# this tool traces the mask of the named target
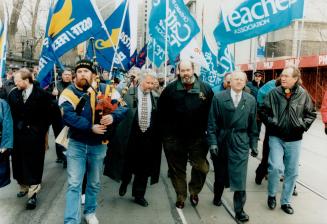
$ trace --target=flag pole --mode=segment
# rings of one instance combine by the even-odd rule
[[[297,50],[297,59],[299,60],[301,53],[302,43],[303,37],[304,25],[305,9],[305,2],[307,1],[303,1],[303,16],[301,20],[301,29],[300,38]],[[289,3],[290,5],[290,2]]]
[[[153,39],[152,43],[153,47],[152,45],[153,50],[152,61],[152,65],[154,68],[155,62],[154,64],[155,56],[155,40],[153,37],[152,41]]]
[[[115,62],[115,60],[119,46],[121,35],[122,29],[125,21],[127,10],[128,10],[129,0],[127,0],[126,3],[123,15],[122,21],[121,23],[119,32],[118,37],[117,47],[113,57],[110,71],[110,74],[112,74],[113,67]],[[118,56],[118,60],[119,60],[123,70],[125,70],[125,69],[121,61],[121,59],[119,55]]]
[[[8,23],[8,9],[6,4],[4,0],[2,5],[3,7],[4,17],[3,28],[3,32],[2,36],[3,36],[1,49],[0,56],[0,87],[2,87],[3,83],[3,78],[5,78],[6,66],[5,64],[6,60],[7,44],[8,39],[7,35]]]
[[[113,42],[113,41],[105,24],[103,18],[100,13],[98,8],[95,3],[94,0],[90,0],[91,4],[92,4],[95,11],[102,25],[102,27],[104,30],[110,42],[110,43],[113,47],[115,54],[117,51],[117,49]],[[124,70],[125,70],[123,65],[119,57],[119,62]]]
[[[58,78],[56,70],[56,65],[55,62],[53,67],[54,75],[54,80],[55,88],[58,92],[57,83],[57,78]],[[58,99],[58,95],[57,94],[56,99]]]
[[[164,85],[166,88],[167,82],[167,71],[168,67],[167,69],[168,53],[168,20],[167,22],[168,18],[169,4],[169,0],[166,0],[166,13],[165,30],[165,80]]]

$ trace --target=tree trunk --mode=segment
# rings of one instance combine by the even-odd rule
[[[33,44],[33,46],[31,50],[33,51],[31,53],[33,57],[34,55],[35,49],[38,43],[37,39],[39,38],[36,35],[36,27],[38,14],[40,2],[40,0],[36,0],[36,1],[33,14],[32,21],[32,28],[31,33],[32,31],[32,36],[33,40],[34,40],[32,44]]]
[[[36,35],[36,27],[38,14],[40,2],[40,0],[36,0],[36,1],[33,14],[32,23],[32,38],[36,39],[37,38]]]
[[[20,15],[24,1],[25,0],[13,0],[13,5],[11,17],[10,19],[8,31],[9,39],[10,40],[8,44],[9,45],[9,49],[15,49],[16,47],[15,35],[18,30],[17,25]]]

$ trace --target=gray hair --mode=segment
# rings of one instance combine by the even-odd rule
[[[244,76],[246,82],[247,80],[247,76],[245,72],[238,70],[231,73],[231,79],[238,75],[240,75]]]
[[[151,76],[151,77],[156,79],[157,77],[155,72],[151,69],[142,69],[140,73],[140,81],[141,83],[144,79],[145,80],[146,77]]]
[[[139,68],[135,66],[131,68],[128,72],[130,75],[130,73],[134,73],[134,72],[138,74],[141,72],[140,68]]]

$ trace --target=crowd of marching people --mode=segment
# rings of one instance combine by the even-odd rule
[[[50,125],[56,138],[56,162],[67,168],[67,178],[66,205],[64,215],[64,223],[80,223],[82,204],[85,223],[94,224],[99,223],[96,216],[97,198],[100,188],[101,173],[121,183],[117,191],[121,197],[126,194],[128,185],[132,180],[132,193],[135,203],[145,207],[150,206],[145,196],[149,178],[152,185],[159,182],[162,149],[168,164],[168,174],[176,194],[175,206],[182,210],[188,197],[193,207],[199,204],[199,195],[204,185],[209,169],[208,153],[210,154],[215,174],[213,202],[214,206],[221,206],[224,189],[229,188],[234,192],[233,201],[236,220],[243,222],[249,221],[249,215],[245,212],[247,171],[249,155],[257,158],[259,136],[263,123],[265,127],[262,161],[256,171],[255,181],[259,186],[264,178],[268,178],[267,205],[272,211],[277,205],[278,186],[281,178],[283,186],[279,205],[286,214],[294,214],[290,199],[295,190],[303,133],[309,129],[316,117],[316,112],[309,94],[301,84],[301,73],[298,68],[290,66],[285,68],[277,79],[264,83],[264,73],[260,71],[255,72],[252,80],[248,82],[246,73],[238,70],[225,75],[222,91],[215,92],[195,74],[194,62],[182,59],[177,66],[175,75],[168,77],[151,69],[131,68],[125,80],[120,80],[105,71],[99,76],[96,68],[91,61],[85,59],[78,61],[73,71],[68,69],[62,72],[60,80],[56,80],[45,89],[40,88],[34,76],[38,74],[24,68],[10,70],[1,88],[0,110],[1,136],[0,154],[2,163],[7,162],[1,169],[9,169],[9,157],[11,156],[13,175],[19,186],[17,197],[22,198],[27,195],[26,209],[33,210],[38,205],[37,196],[41,188],[45,154],[49,144],[48,139]],[[321,111],[327,135],[327,92],[325,93]],[[1,170],[0,187],[10,184],[10,176]],[[192,166],[190,180],[187,181],[187,162]]]

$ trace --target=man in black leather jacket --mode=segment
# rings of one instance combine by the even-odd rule
[[[306,90],[300,86],[301,80],[301,74],[298,68],[291,66],[286,68],[282,71],[281,78],[281,86],[274,89],[266,96],[263,109],[261,115],[263,121],[269,130],[269,144],[270,150],[268,162],[269,164],[268,172],[269,176],[268,181],[268,207],[273,210],[276,206],[276,194],[278,190],[278,186],[280,175],[284,173],[283,189],[280,201],[282,210],[288,214],[293,214],[293,209],[290,204],[290,201],[298,174],[298,169],[302,137],[304,132],[307,131],[316,118],[316,113],[310,97]]]

